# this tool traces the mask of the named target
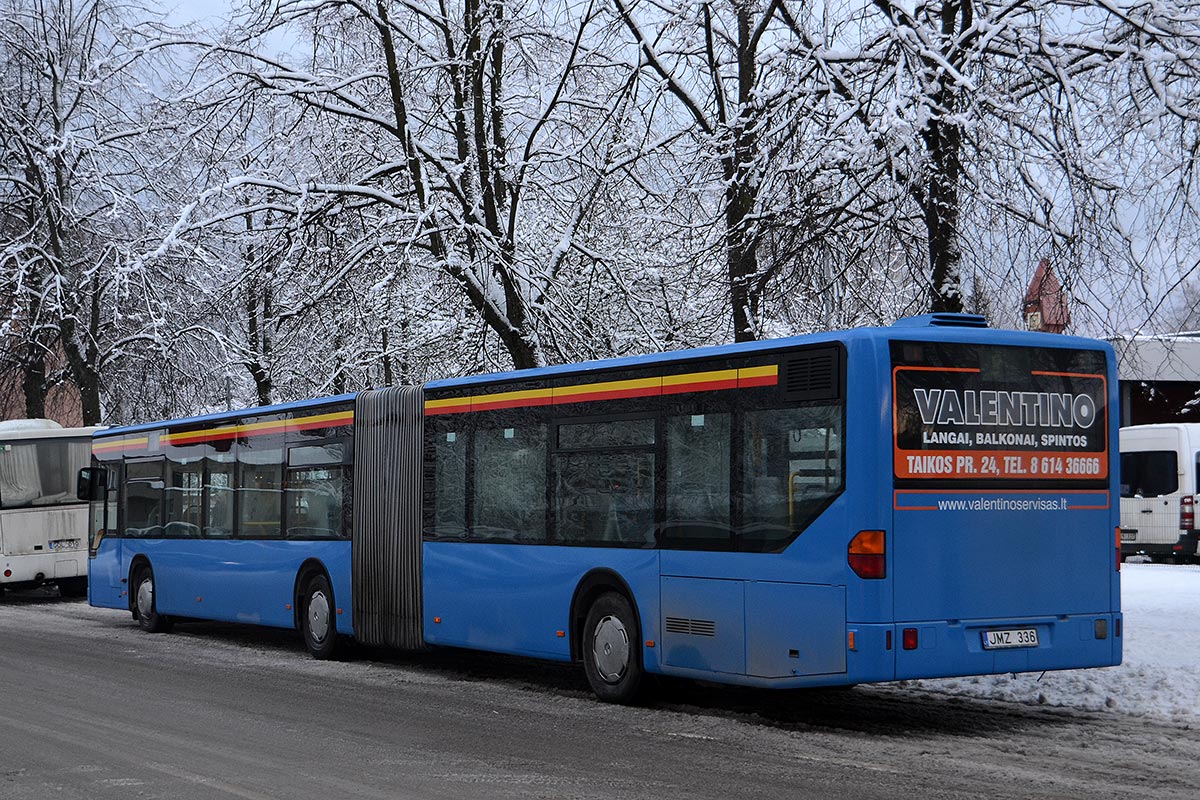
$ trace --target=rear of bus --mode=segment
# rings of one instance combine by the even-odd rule
[[[901,329],[887,342],[891,382],[893,514],[888,570],[893,583],[897,679],[1046,670],[1115,665],[1121,662],[1119,519],[1114,458],[1117,429],[1116,375],[1112,351],[1105,343],[1073,337],[1007,332]]]

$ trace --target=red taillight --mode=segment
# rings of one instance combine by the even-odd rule
[[[915,650],[918,646],[918,630],[915,628],[904,628],[902,631],[902,646],[904,650]]]
[[[848,563],[855,574],[864,579],[881,579],[886,577],[886,549],[885,532],[881,530],[865,530],[858,533],[853,537],[848,546]]]
[[[1118,525],[1115,530],[1116,534],[1115,547],[1116,571],[1120,572],[1122,560],[1121,553],[1121,529]]]
[[[1190,531],[1195,528],[1195,498],[1192,496],[1184,496],[1180,502],[1180,517],[1179,526],[1181,530]]]

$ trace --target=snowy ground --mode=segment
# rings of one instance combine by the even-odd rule
[[[1106,709],[1137,716],[1161,717],[1187,725],[1200,723],[1200,567],[1125,563],[1122,567],[1122,604],[1125,617],[1123,665],[1111,668],[1000,676],[911,681],[904,685],[936,692],[1092,710]]]

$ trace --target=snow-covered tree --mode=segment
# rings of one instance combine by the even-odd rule
[[[146,86],[156,80],[158,21],[149,10],[113,0],[81,0],[47,3],[36,0],[2,0],[0,14],[0,287],[10,311],[2,326],[5,364],[20,375],[28,416],[44,416],[47,391],[66,380],[79,389],[82,420],[90,424],[102,419],[102,372],[133,342],[143,339],[147,295],[128,296],[143,287],[127,267],[152,211],[146,181],[157,149],[144,138],[157,132],[154,120],[145,116]],[[117,311],[117,294],[124,294],[126,309]]]

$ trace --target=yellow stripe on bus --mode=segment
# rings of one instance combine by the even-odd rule
[[[778,376],[778,365],[767,365],[763,366],[741,368],[737,370],[739,379]]]
[[[290,426],[305,425],[327,422],[331,423],[352,422],[355,414],[351,411],[341,411],[282,420],[274,420],[238,425],[231,425],[164,435],[163,440],[170,444],[185,443],[194,439],[205,438],[220,434],[259,434],[284,429]]]
[[[777,364],[739,369],[730,369],[584,384],[577,384],[556,388],[520,390],[424,401],[425,414],[448,413],[491,409],[501,407],[513,407],[584,402],[592,398],[609,399],[697,391],[769,385],[776,383],[778,372]]]

